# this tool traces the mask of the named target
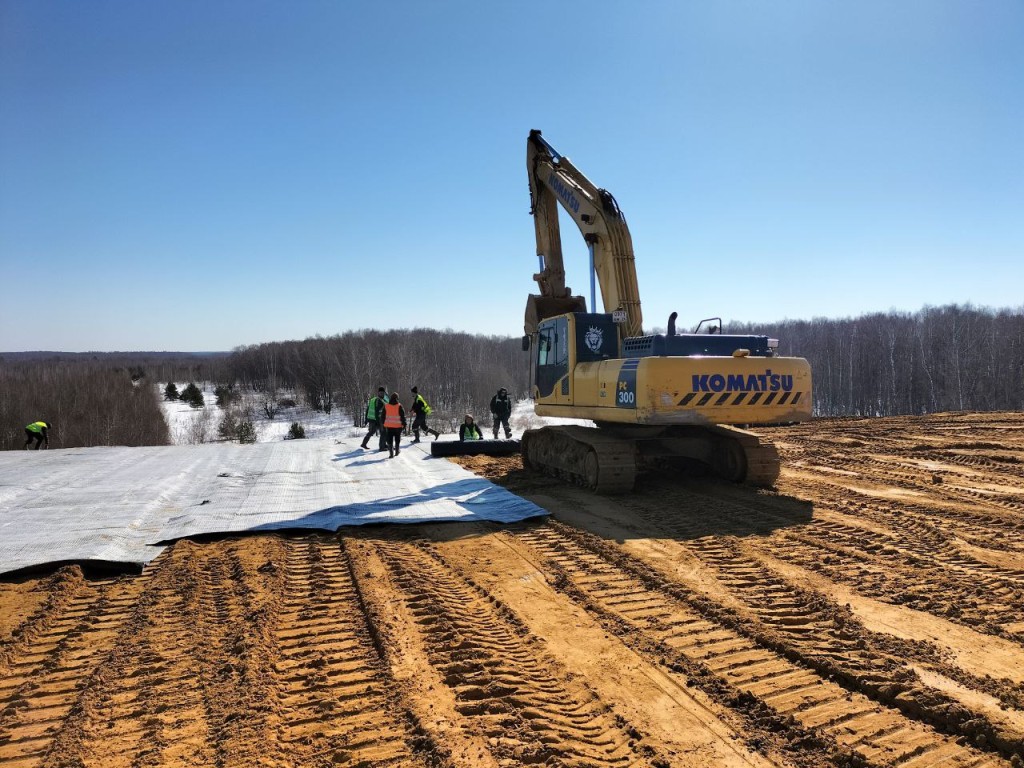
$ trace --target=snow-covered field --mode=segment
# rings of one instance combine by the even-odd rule
[[[242,401],[236,405],[248,411],[256,431],[256,442],[273,442],[285,439],[293,422],[303,426],[306,439],[351,437],[363,431],[354,427],[351,415],[336,409],[330,414],[314,411],[302,405],[281,408],[273,419],[268,418],[255,396],[243,395]],[[206,406],[198,410],[181,401],[167,401],[162,398],[167,383],[159,383],[158,388],[165,417],[170,430],[172,444],[177,445],[224,442],[217,432],[225,411],[216,405],[214,385],[209,383],[195,384],[202,390]],[[187,382],[175,382],[179,393],[185,389]]]
[[[336,409],[330,414],[314,411],[302,405],[281,409],[273,419],[268,418],[253,395],[249,395],[250,401],[239,404],[248,409],[255,428],[257,442],[273,442],[285,439],[293,422],[304,427],[306,439],[325,438],[347,438],[363,434],[364,429],[355,427],[351,415]],[[206,406],[200,410],[180,401],[167,401],[162,398],[167,383],[159,383],[158,388],[165,417],[170,429],[172,444],[182,445],[224,441],[217,433],[224,411],[216,405],[213,383],[195,384],[202,390]],[[528,399],[516,402],[510,422],[514,437],[519,437],[526,429],[555,424],[574,424],[593,425],[590,421],[541,417],[534,414],[532,402]],[[479,420],[486,437],[491,427],[489,417]],[[179,393],[185,389],[187,382],[175,382]],[[456,434],[442,435],[440,439],[457,439]]]

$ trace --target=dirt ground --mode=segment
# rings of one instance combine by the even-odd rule
[[[90,576],[77,567],[0,583],[0,766],[410,766],[440,768],[534,765],[567,766],[1012,766],[1022,768],[1024,738],[1024,415],[1002,413],[863,420],[824,420],[768,432],[779,446],[785,466],[776,490],[760,491],[697,478],[641,477],[633,495],[603,498],[522,469],[519,459],[468,458],[461,463],[545,507],[552,516],[510,526],[441,524],[346,530],[337,535],[268,535],[177,542],[138,576]]]

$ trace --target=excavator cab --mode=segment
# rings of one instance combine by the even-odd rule
[[[535,346],[533,386],[534,397],[537,401],[563,406],[572,405],[574,398],[574,380],[580,364],[598,363],[619,357],[618,332],[611,314],[599,313],[575,312],[561,315],[542,321],[538,326]]]

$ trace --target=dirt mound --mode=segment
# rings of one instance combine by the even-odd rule
[[[938,766],[1021,766],[1024,738],[1024,421],[1020,414],[946,414],[923,418],[823,420],[771,431],[785,464],[776,490],[760,491],[703,480],[641,476],[634,494],[606,499],[524,470],[518,457],[464,457],[458,462],[549,509],[553,518],[502,527],[485,523],[362,528],[330,535],[260,536],[175,544],[136,577],[89,579],[77,568],[0,583],[0,768],[30,766],[519,766]]]

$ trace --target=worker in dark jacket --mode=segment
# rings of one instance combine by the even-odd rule
[[[460,441],[465,441],[482,440],[483,438],[480,428],[475,422],[473,415],[466,414],[464,418],[464,422],[459,429],[459,437]]]
[[[401,435],[406,425],[406,416],[404,408],[399,402],[398,392],[393,392],[390,397],[389,402],[384,405],[383,425],[385,429],[387,446],[389,453],[389,458],[393,458],[400,453],[400,441]]]
[[[435,430],[431,430],[426,423],[426,417],[432,410],[423,397],[418,393],[418,389],[415,385],[411,390],[414,398],[411,408],[413,419],[412,430],[414,434],[413,444],[420,442],[420,438],[419,433],[421,429],[427,434],[433,434],[435,441],[439,436],[439,432]]]
[[[52,428],[52,424],[44,421],[38,421],[25,426],[26,440],[24,447],[28,451],[31,442],[35,441],[35,449],[37,450],[42,446],[48,448],[48,441],[47,430]]]
[[[500,388],[490,403],[490,409],[493,419],[493,437],[497,440],[499,427],[503,427],[506,439],[511,438],[512,434],[509,424],[509,420],[512,412],[512,403],[508,396],[507,388]]]
[[[361,444],[361,448],[367,449],[369,440],[378,432],[383,433],[383,429],[382,424],[384,416],[384,405],[389,400],[385,387],[379,387],[376,395],[370,398],[367,406],[366,417],[368,429]],[[378,450],[384,450],[384,435],[381,434]]]

